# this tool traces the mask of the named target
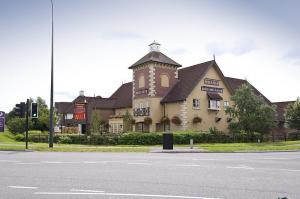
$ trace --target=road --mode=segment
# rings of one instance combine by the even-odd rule
[[[90,198],[107,198],[111,199],[120,198],[134,198],[138,199],[151,198],[172,198],[195,199],[257,199],[278,199],[278,197],[286,197],[290,199],[300,199],[300,152],[280,153],[187,153],[182,154],[150,153],[67,153],[45,152],[10,152],[0,151],[0,199],[52,199],[61,198],[65,199]]]

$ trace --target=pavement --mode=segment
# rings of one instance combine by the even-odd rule
[[[0,151],[0,199],[52,199],[61,198],[66,199],[89,198],[122,199],[135,198],[139,199],[150,198],[217,199],[276,199],[281,198],[300,199],[300,152],[260,153],[133,153],[83,153],[49,152],[26,152]]]

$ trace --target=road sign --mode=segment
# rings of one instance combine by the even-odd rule
[[[1,111],[0,112],[0,132],[4,132],[5,118],[5,112]]]

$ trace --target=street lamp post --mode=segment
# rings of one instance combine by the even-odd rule
[[[53,1],[51,0],[51,17],[52,21],[51,32],[51,84],[50,101],[50,121],[49,138],[49,148],[53,148],[53,132],[54,131],[53,124],[53,67],[54,69],[53,64],[54,66],[53,60],[54,56],[53,58]]]

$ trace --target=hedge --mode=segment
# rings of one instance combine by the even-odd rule
[[[114,134],[92,135],[91,136],[74,134],[56,134],[54,137],[54,143],[71,144],[84,144],[107,145],[162,145],[163,133],[150,133],[132,132],[127,133],[119,134]],[[242,132],[238,134],[226,134],[222,132],[217,131],[207,132],[200,132],[184,131],[180,132],[173,132],[174,144],[189,144],[192,138],[195,144],[204,143],[220,143],[243,142],[257,142],[259,138],[259,140],[263,141],[263,137],[257,133],[248,133]],[[48,134],[29,134],[29,142],[41,142],[48,143]],[[24,134],[19,134],[14,137],[18,141],[24,141]]]

